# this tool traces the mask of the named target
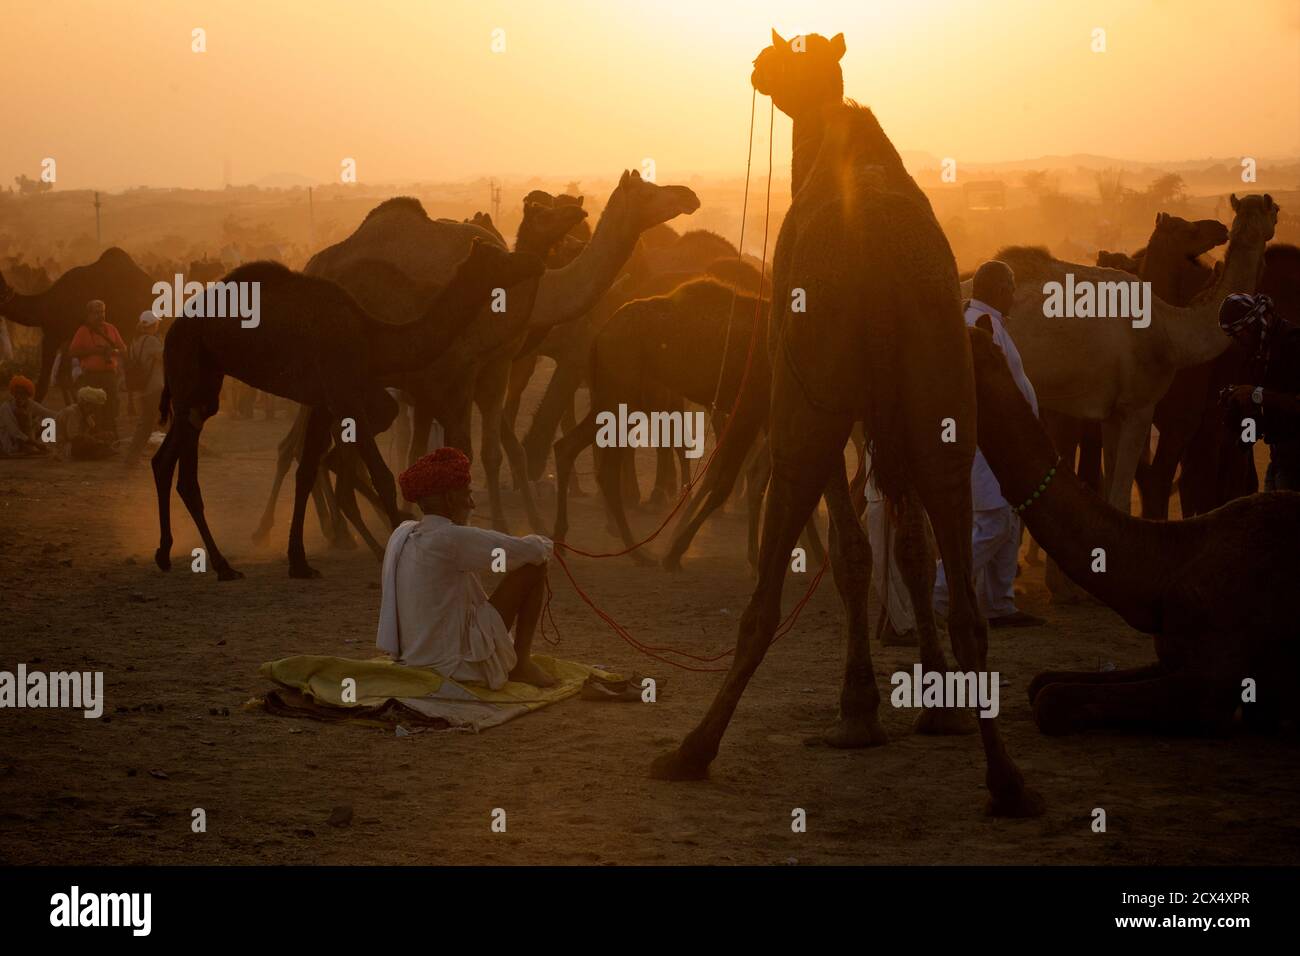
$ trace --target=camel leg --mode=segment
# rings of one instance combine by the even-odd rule
[[[584,374],[586,351],[582,361],[558,359],[554,373],[549,381],[522,443],[527,456],[529,479],[535,481],[543,476],[553,440],[562,419],[573,416],[573,400]]]
[[[760,572],[758,582],[740,621],[736,653],[722,685],[702,721],[688,734],[677,749],[660,756],[651,764],[651,777],[670,780],[703,779],[750,678],[761,662],[780,622],[782,588],[797,538],[837,466],[842,468],[842,449],[851,422],[843,419],[831,422],[829,416],[808,404],[794,383],[781,390],[778,379],[778,392],[773,399],[773,409],[781,408],[780,417],[772,423],[773,476],[767,492],[760,553]]]
[[[155,481],[160,529],[159,545],[155,553],[155,563],[163,571],[171,571],[170,550],[172,543],[170,508],[173,477],[178,463],[182,431],[190,427],[189,423],[175,420],[151,460],[151,467]]]
[[[312,407],[304,435],[303,449],[295,475],[295,498],[290,530],[288,555],[290,568],[289,575],[295,578],[318,578],[321,574],[307,563],[303,540],[306,502],[316,479],[319,463],[327,448],[330,436],[332,415],[323,407]]]
[[[596,477],[598,486],[603,496],[608,520],[612,521],[625,549],[631,549],[636,543],[626,516],[622,483],[624,472],[624,461],[634,458],[634,450],[620,447],[611,447],[597,450],[596,456]],[[638,566],[648,566],[654,562],[640,549],[629,551],[629,556]]]
[[[1032,706],[1039,692],[1048,685],[1062,683],[1081,683],[1096,684],[1117,683],[1153,679],[1166,675],[1168,671],[1163,665],[1156,663],[1135,668],[1110,671],[1047,671],[1037,674],[1031,681],[1027,690],[1029,702]]]
[[[417,460],[427,453],[428,438],[435,416],[435,410],[432,404],[425,400],[417,400],[412,408],[413,423],[407,461],[409,466],[414,464]]]
[[[70,343],[59,343],[54,340],[53,336],[42,333],[40,360],[40,367],[34,395],[35,400],[39,402],[43,401],[49,387],[54,363],[61,348]],[[151,415],[152,410],[148,410]]]
[[[382,483],[382,474],[387,473],[390,492],[393,487],[393,479],[372,436],[366,432],[372,452],[367,450],[363,433],[359,433],[356,451],[350,449],[344,452],[339,459],[339,477],[334,497],[340,512],[353,526],[376,558],[382,561],[385,549],[371,533],[362,516],[354,492],[361,487],[359,465],[364,461],[371,476],[372,485],[376,480],[376,462],[383,468],[378,480]],[[384,494],[370,492],[368,488],[365,493],[377,510],[386,515],[394,529],[397,523],[395,498],[385,498]]]
[[[1049,684],[1041,688],[1034,700],[1034,718],[1042,733],[1059,735],[1100,728],[1147,732],[1204,734],[1221,730],[1231,719],[1240,701],[1238,684],[1231,678],[1184,673],[1174,673],[1152,678],[1105,683],[1079,682]]]
[[[1172,427],[1160,433],[1155,452],[1149,465],[1140,469],[1137,475],[1142,517],[1157,520],[1168,520],[1174,477],[1191,436]]]
[[[552,536],[554,541],[564,541],[567,535],[568,525],[568,488],[576,459],[582,450],[594,444],[598,430],[596,419],[596,412],[592,410],[579,425],[564,434],[555,446],[556,472],[556,518]]]
[[[385,462],[377,444],[374,432],[367,421],[364,427],[358,428],[356,446],[361,461],[365,466],[381,509],[389,519],[391,530],[408,517],[398,507],[396,496],[396,484],[392,473]]]
[[[837,721],[824,735],[826,744],[841,748],[858,748],[887,743],[887,736],[879,721],[879,694],[870,652],[868,602],[872,564],[870,544],[852,507],[847,479],[841,462],[832,472],[825,494],[830,514],[829,540],[832,555],[831,571],[846,614],[847,638],[846,660]]]
[[[1114,470],[1107,475],[1107,501],[1124,515],[1130,513],[1133,482],[1143,446],[1149,436],[1154,405],[1128,412],[1112,424],[1114,451]]]
[[[501,443],[510,467],[514,487],[521,495],[529,523],[533,530],[540,532],[544,526],[531,485],[527,478],[526,456],[512,426],[503,415],[501,422],[500,435]]]
[[[656,450],[656,467],[655,482],[650,495],[643,505],[647,510],[662,511],[670,507],[676,496],[677,488],[677,472],[676,459],[678,455],[684,454],[684,449],[675,450],[671,448],[662,447]]]
[[[180,441],[177,491],[185,504],[201,536],[211,565],[217,572],[220,582],[243,578],[244,574],[233,569],[218,548],[205,519],[204,508],[198,477],[198,448],[201,426],[194,426],[189,421],[183,431]]]
[[[979,674],[987,671],[987,625],[978,612],[972,575],[972,513],[969,480],[969,457],[965,468],[957,469],[935,456],[933,447],[915,446],[924,439],[912,435],[912,473],[916,476],[917,492],[930,517],[939,551],[950,586],[948,629],[955,658],[962,671]],[[1045,808],[1042,797],[1025,786],[1022,776],[1006,749],[995,717],[977,719],[987,767],[986,780],[990,796],[988,810],[992,815],[1020,817],[1041,815]],[[919,622],[926,600],[919,600],[917,609]]]
[[[925,518],[921,499],[914,493],[908,492],[901,496],[894,537],[894,556],[909,597],[916,623],[921,662],[925,672],[944,673],[949,668],[939,635],[933,604],[935,565],[926,537]],[[940,708],[925,708],[918,713],[913,725],[915,733],[930,735],[956,735],[973,733],[977,728],[969,711]]]
[[[756,443],[751,452],[751,461],[745,470],[746,480],[747,532],[747,556],[751,575],[756,575],[759,567],[759,536],[764,496],[770,477],[770,457],[765,437],[762,443]],[[697,495],[693,501],[699,502],[701,498]]]
[[[283,482],[289,471],[302,440],[308,411],[303,406],[299,406],[299,411],[290,430],[280,442],[277,448],[276,468],[271,491],[259,524],[252,535],[253,540],[260,544],[265,542],[274,523],[276,504]]]
[[[663,568],[672,571],[680,570],[682,557],[704,521],[726,502],[751,447],[760,432],[763,410],[758,402],[750,402],[737,409],[724,444],[716,453],[712,464],[704,476],[703,485],[694,492],[694,499],[687,507],[687,513],[679,520],[670,546],[662,561]]]

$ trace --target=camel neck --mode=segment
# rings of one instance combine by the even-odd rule
[[[432,365],[446,350],[459,333],[469,325],[485,301],[485,289],[470,288],[454,280],[437,296],[421,317],[413,322],[395,325],[372,319],[368,325],[370,373],[375,376],[383,377],[413,372]]]
[[[1045,431],[1008,377],[1009,392],[979,389],[980,416],[993,423],[990,429],[981,429],[980,447],[1001,486],[1003,496],[1014,505],[1029,500],[1055,466],[1056,470],[1038,498],[1020,512],[1020,517],[1042,547],[1073,581],[1121,615],[1131,626],[1148,633],[1159,631],[1163,594],[1167,580],[1179,563],[1191,555],[1199,527],[1185,523],[1158,522],[1131,517],[1114,509],[1081,482],[1066,463],[1057,464],[1057,456]]]
[[[42,327],[44,323],[44,317],[39,306],[40,295],[28,295],[15,292],[9,300],[0,305],[0,316],[22,326],[31,327]]]
[[[1229,242],[1223,272],[1212,290],[1197,297],[1189,308],[1177,309],[1167,306],[1162,328],[1169,341],[1175,367],[1182,368],[1210,362],[1228,349],[1230,341],[1218,324],[1218,309],[1224,298],[1235,292],[1253,293],[1257,285],[1264,248],[1264,242],[1251,238],[1233,237]]]
[[[575,319],[588,312],[617,279],[633,251],[640,233],[631,220],[631,212],[624,197],[616,196],[605,209],[589,241],[578,256],[565,267],[546,271],[541,277],[529,323],[529,328],[540,329]]]
[[[793,119],[792,146],[791,186],[792,196],[797,194],[807,180],[812,170],[823,140],[826,128],[826,121],[824,112],[820,110],[812,110]]]

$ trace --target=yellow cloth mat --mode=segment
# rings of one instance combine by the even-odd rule
[[[443,721],[451,728],[477,731],[502,723],[512,718],[578,694],[590,674],[606,680],[619,680],[618,676],[582,664],[534,654],[533,661],[558,682],[549,689],[512,681],[495,691],[480,683],[454,681],[426,668],[402,666],[385,657],[363,660],[327,656],[303,655],[267,662],[258,669],[263,677],[304,697],[317,708],[365,711],[368,719],[392,700],[430,720]],[[355,681],[355,701],[350,693],[345,701],[345,680]]]

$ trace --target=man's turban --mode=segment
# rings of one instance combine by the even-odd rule
[[[470,483],[470,462],[466,455],[457,448],[443,447],[421,458],[399,475],[398,482],[404,498],[409,502],[414,503],[436,494],[467,488]]]
[[[1266,328],[1272,315],[1273,303],[1270,297],[1264,294],[1254,295],[1236,293],[1225,298],[1219,309],[1219,323],[1223,331],[1230,336],[1234,336],[1244,329],[1257,324]]]
[[[21,375],[14,375],[8,383],[8,390],[14,397],[24,392],[29,398],[34,396],[34,385],[31,380]]]
[[[91,405],[105,405],[107,401],[107,393],[103,389],[87,386],[79,389],[76,394],[76,401]]]

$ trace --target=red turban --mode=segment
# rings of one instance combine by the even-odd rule
[[[470,461],[463,452],[455,448],[443,447],[421,458],[399,475],[398,482],[404,498],[413,504],[435,494],[467,488],[470,484]]]
[[[34,386],[31,380],[21,375],[14,375],[8,383],[8,390],[11,394],[17,396],[20,392],[25,392],[28,397],[34,397]]]

